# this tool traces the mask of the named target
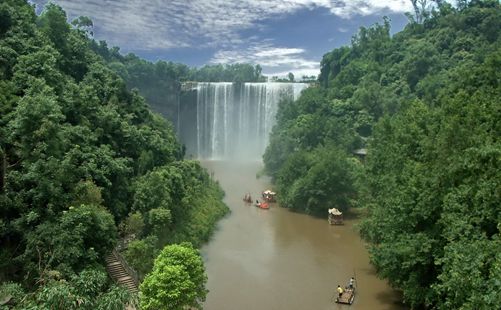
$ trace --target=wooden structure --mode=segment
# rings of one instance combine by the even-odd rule
[[[333,208],[328,210],[328,220],[329,224],[334,225],[342,225],[343,223],[343,216],[342,212],[335,208]]]
[[[118,251],[116,247],[105,259],[106,261],[106,269],[111,279],[118,284],[125,287],[130,293],[136,295],[139,291],[139,279],[138,275],[136,271],[130,267],[126,261]],[[130,302],[123,306],[125,310],[137,310],[136,306],[133,301],[131,304]],[[121,239],[122,243],[126,244],[125,240]]]
[[[337,302],[335,303],[345,304],[349,304],[350,306],[353,302],[355,297],[355,287],[350,288],[348,287],[343,291],[342,295],[337,297],[335,301]]]
[[[364,163],[367,155],[367,149],[363,148],[362,148],[354,151],[353,154],[358,158],[359,158],[362,163]]]
[[[138,293],[139,279],[137,273],[129,266],[125,260],[118,251],[114,250],[106,257],[106,269],[111,278],[117,283],[126,287],[129,292],[134,293]]]
[[[273,203],[276,202],[276,193],[270,190],[266,190],[262,192],[262,196],[263,200],[269,203]]]
[[[243,201],[247,203],[252,203],[252,198],[250,194],[251,193],[246,193],[243,198]]]

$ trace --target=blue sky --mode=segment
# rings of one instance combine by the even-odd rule
[[[94,37],[98,40],[106,40],[109,46],[119,46],[123,53],[132,52],[150,61],[163,60],[184,63],[190,66],[201,66],[205,64],[245,62],[262,65],[264,75],[284,75],[291,71],[298,77],[304,75],[318,75],[321,56],[336,47],[348,44],[352,36],[362,26],[368,26],[381,21],[383,16],[388,16],[392,21],[392,32],[400,31],[408,21],[404,13],[413,10],[409,0],[217,0],[52,0],[66,10],[70,20],[78,16],[88,16],[94,21]],[[48,0],[33,0],[39,10]]]

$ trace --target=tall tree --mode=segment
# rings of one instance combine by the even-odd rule
[[[178,245],[174,244],[165,247],[156,259],[154,264],[153,271],[147,275],[140,287],[141,295],[141,308],[145,310],[161,309],[172,310],[181,310],[189,307],[198,309],[202,309],[201,301],[204,301],[207,293],[205,286],[207,279],[204,269],[202,259],[198,251],[188,244],[182,244]]]
[[[417,23],[422,23],[424,20],[428,15],[428,0],[411,0],[411,2],[413,6],[415,14],[415,19]]]

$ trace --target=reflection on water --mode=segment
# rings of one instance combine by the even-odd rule
[[[274,205],[268,210],[263,210],[243,202],[242,198],[246,192],[250,192],[254,200],[259,197],[260,192],[270,186],[268,178],[256,178],[256,174],[261,168],[260,162],[242,163],[222,161],[206,161],[202,163],[220,183],[226,193],[225,201],[231,209],[231,214],[221,221],[212,239],[202,250],[209,280],[207,287],[210,291],[203,308],[208,310],[243,309],[299,309],[347,309],[348,306],[334,304],[331,299],[338,284],[344,285],[351,276],[356,275],[358,290],[354,303],[349,309],[402,309],[398,294],[383,281],[377,278],[373,269],[369,262],[368,253],[353,226],[356,220],[348,219],[343,226],[332,226],[327,223],[327,218],[320,219],[292,212]]]

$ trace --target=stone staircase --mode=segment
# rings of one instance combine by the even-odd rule
[[[114,250],[106,257],[106,268],[108,273],[113,280],[120,285],[125,286],[131,293],[138,294],[138,280],[137,273],[128,266],[126,262],[120,254]]]

